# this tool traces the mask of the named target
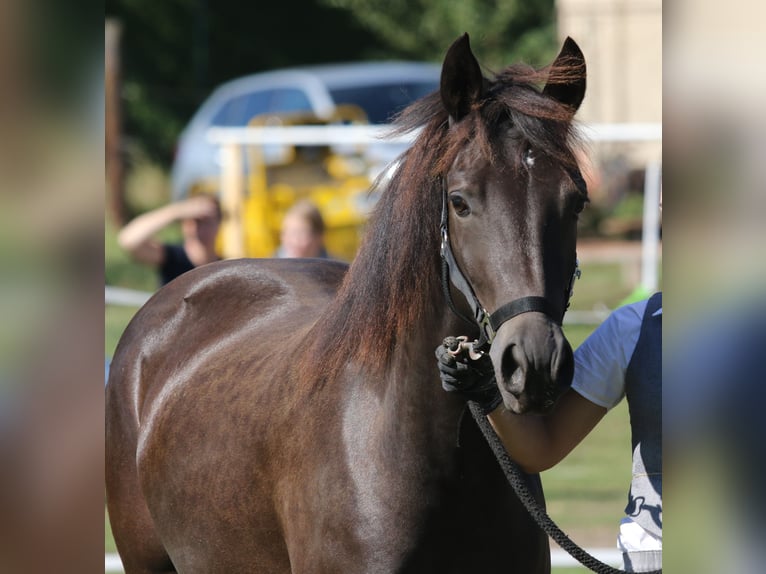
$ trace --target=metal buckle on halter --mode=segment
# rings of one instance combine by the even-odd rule
[[[485,310],[487,309],[482,308],[482,317],[479,322],[479,326],[483,333],[483,337],[486,341],[486,345],[491,345],[495,337],[496,333],[491,323],[490,318],[490,314]]]
[[[447,352],[454,357],[456,357],[462,353],[467,351],[470,359],[475,361],[482,357],[485,353],[475,348],[478,341],[469,341],[467,336],[462,335],[455,338],[460,342],[454,350],[448,348]]]
[[[575,269],[571,278],[570,281],[564,312],[568,310],[571,304],[571,299],[574,293],[574,286],[577,279],[580,279],[581,275],[581,271],[579,267],[579,260],[580,259],[576,258],[575,263]]]
[[[579,266],[579,260],[580,259],[576,258],[575,265],[575,269],[572,277],[570,281],[569,291],[568,296],[570,299],[573,295],[574,291],[574,286],[577,279],[580,279],[581,275],[581,270]]]

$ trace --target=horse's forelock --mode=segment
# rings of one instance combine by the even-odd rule
[[[490,89],[492,96],[485,103],[485,115],[492,117],[505,113],[531,146],[570,167],[574,167],[577,155],[574,150],[582,145],[571,123],[576,110],[542,93],[541,86],[549,82],[561,83],[575,79],[583,70],[574,64],[570,67],[545,68],[535,69],[525,65],[516,65],[510,66],[495,76]]]

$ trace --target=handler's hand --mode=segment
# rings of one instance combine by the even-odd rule
[[[445,391],[455,393],[466,399],[478,403],[485,415],[490,413],[503,401],[496,383],[493,366],[488,355],[484,355],[475,361],[470,358],[467,351],[454,355],[449,351],[457,349],[459,342],[455,337],[447,337],[435,351],[442,386]]]

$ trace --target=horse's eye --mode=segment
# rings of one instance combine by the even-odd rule
[[[580,194],[576,194],[573,204],[574,214],[579,215],[583,211],[585,207],[590,201],[588,197]]]
[[[466,217],[471,213],[471,209],[465,200],[462,196],[456,194],[452,194],[450,197],[450,202],[456,214],[460,217]]]

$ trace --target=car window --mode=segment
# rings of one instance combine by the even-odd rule
[[[274,90],[271,102],[270,101],[269,111],[276,112],[286,112],[311,111],[312,107],[308,98],[302,90],[294,88],[286,88]]]
[[[250,119],[254,116],[267,112],[272,98],[272,90],[265,90],[236,96],[227,101],[214,116],[211,125],[223,127],[238,127],[245,126]]]
[[[435,81],[426,81],[424,82],[415,82],[388,84],[383,84],[344,88],[331,90],[331,94],[336,105],[345,104],[354,104],[364,109],[371,124],[389,123],[394,115],[416,99],[428,94],[437,89],[439,84]]]
[[[281,88],[283,89],[265,90],[236,96],[227,101],[213,117],[212,125],[223,127],[236,127],[245,126],[254,117],[265,113],[278,112],[310,111],[313,107],[303,91],[293,88]]]

